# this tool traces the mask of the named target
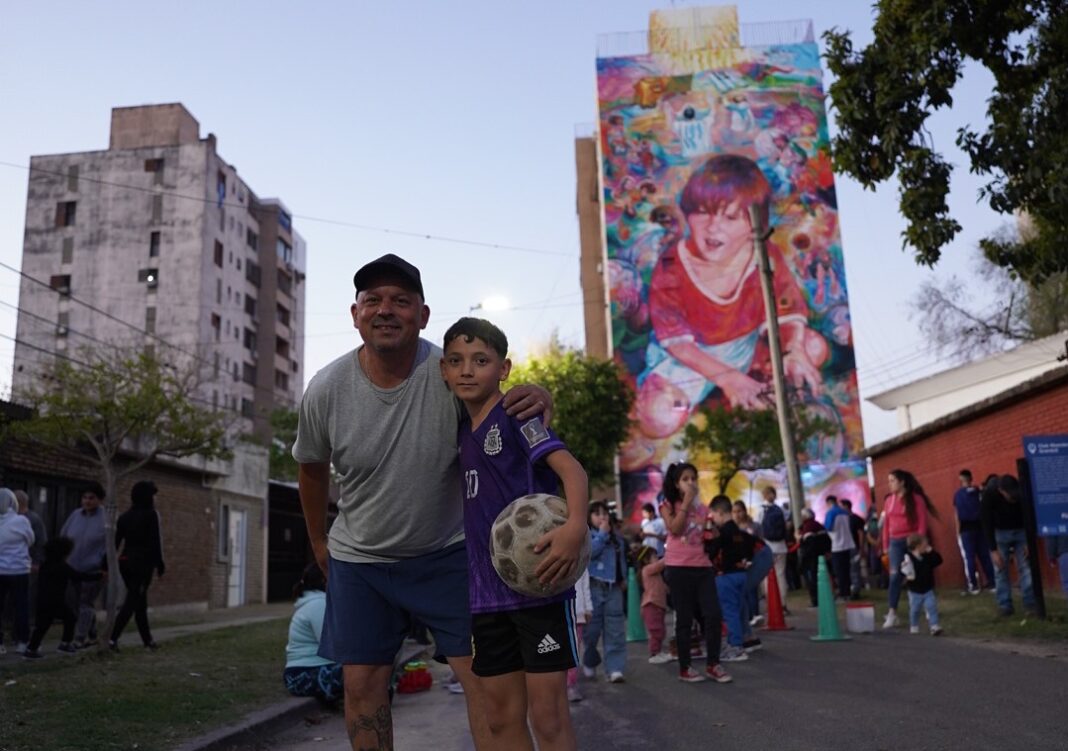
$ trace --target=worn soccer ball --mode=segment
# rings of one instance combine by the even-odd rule
[[[533,573],[548,552],[535,553],[533,547],[545,533],[564,524],[569,516],[566,501],[553,495],[539,493],[519,497],[503,509],[493,524],[491,532],[491,555],[493,566],[500,577],[511,589],[534,598],[550,597],[571,588],[587,567],[590,557],[590,544],[588,534],[581,550],[578,563],[571,575],[551,586],[543,586]]]

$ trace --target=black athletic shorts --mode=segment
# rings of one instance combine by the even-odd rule
[[[473,672],[480,677],[491,677],[517,671],[540,673],[564,671],[577,666],[578,661],[573,599],[530,608],[472,615]]]

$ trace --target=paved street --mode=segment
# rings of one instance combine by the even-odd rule
[[[814,618],[809,614],[793,619],[798,630],[762,635],[766,647],[748,662],[728,666],[736,681],[728,685],[678,683],[675,665],[651,666],[644,661],[644,643],[631,644],[627,683],[583,682],[587,700],[572,707],[581,749],[742,749],[746,751],[825,748],[934,750],[939,749],[1052,749],[1068,747],[1068,737],[1063,727],[1065,682],[1068,677],[1068,656],[1064,644],[1012,650],[946,638],[908,635],[907,630],[857,636],[849,642],[815,643],[808,639],[814,632]],[[398,697],[394,707],[397,749],[470,750],[462,697],[449,694],[436,683],[430,692]],[[340,715],[326,715],[319,725],[301,723],[277,735],[267,747],[275,751],[347,751],[348,745]]]

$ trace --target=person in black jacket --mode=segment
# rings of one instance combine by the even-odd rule
[[[908,536],[906,557],[902,564],[902,572],[906,579],[910,610],[910,633],[918,634],[920,630],[919,623],[921,610],[926,612],[930,633],[934,636],[940,635],[943,630],[940,624],[937,600],[934,588],[934,569],[943,562],[941,555],[934,550],[925,536],[915,534]]]
[[[108,645],[114,650],[118,648],[118,641],[131,616],[135,619],[143,644],[146,648],[155,649],[156,645],[152,638],[147,615],[147,592],[154,569],[161,578],[165,571],[162,550],[159,517],[154,507],[154,497],[158,490],[152,481],[140,481],[133,486],[131,493],[132,506],[118,518],[116,525],[115,543],[119,556],[120,572],[127,590],[126,598],[118,614]]]
[[[1022,490],[1017,479],[1011,475],[992,475],[987,478],[981,497],[980,513],[983,530],[988,543],[995,571],[996,598],[999,614],[1006,617],[1014,614],[1010,577],[1010,558],[1015,557],[1018,581],[1025,611],[1032,615],[1038,610],[1028,560],[1031,553],[1028,546],[1024,525]]]
[[[74,547],[74,542],[70,538],[61,536],[48,540],[44,547],[44,559],[38,570],[35,627],[23,657],[29,660],[43,658],[39,650],[41,643],[55,618],[61,618],[63,625],[63,633],[57,650],[63,653],[74,653],[77,649],[72,645],[77,615],[65,598],[68,586],[76,575],[66,562]]]

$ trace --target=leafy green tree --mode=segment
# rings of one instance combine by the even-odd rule
[[[269,475],[271,479],[290,482],[297,481],[298,465],[291,452],[296,439],[298,420],[298,412],[292,409],[281,407],[272,411],[269,420],[272,433],[272,437],[269,449]]]
[[[221,412],[208,410],[197,404],[198,370],[194,367],[182,371],[146,353],[117,350],[82,351],[76,359],[58,359],[37,389],[15,395],[19,401],[33,410],[32,418],[12,421],[0,427],[0,439],[15,439],[42,444],[95,466],[106,494],[106,548],[108,568],[108,615],[105,633],[110,633],[117,612],[120,579],[115,544],[115,524],[117,517],[117,490],[119,483],[156,459],[201,456],[207,459],[229,458],[227,423]]]
[[[512,368],[509,383],[536,383],[546,388],[553,395],[554,409],[552,427],[583,466],[592,485],[613,482],[615,474],[615,457],[630,425],[629,412],[635,395],[622,379],[618,366],[612,361],[589,357],[577,351],[568,351],[555,344],[545,354],[532,357]]]
[[[903,244],[913,247],[917,262],[932,267],[962,226],[949,214],[947,203],[952,166],[937,152],[925,125],[930,114],[953,105],[952,90],[970,59],[987,69],[995,78],[984,131],[962,123],[956,141],[969,157],[971,171],[987,179],[979,194],[997,212],[1008,215],[1025,212],[1034,223],[1035,233],[1010,240],[991,236],[980,243],[989,260],[1031,281],[1068,269],[1068,253],[1063,252],[1062,239],[1068,235],[1068,72],[1068,5],[1061,0],[878,0],[873,43],[857,52],[849,32],[834,30],[825,33],[827,65],[836,78],[829,91],[840,131],[833,143],[835,166],[870,189],[898,174],[901,213],[907,220]]]
[[[718,405],[713,407],[704,406],[699,409],[695,418],[686,425],[679,447],[691,453],[705,451],[711,458],[711,470],[715,472],[720,493],[724,493],[737,472],[744,470],[751,471],[776,467],[785,462],[776,411],[772,409],[741,409]],[[790,419],[796,444],[801,447],[812,438],[831,430],[833,426],[824,418],[813,416],[801,408],[794,408]]]

